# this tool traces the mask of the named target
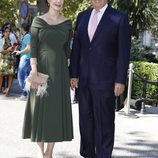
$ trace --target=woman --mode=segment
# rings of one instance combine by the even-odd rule
[[[8,76],[7,90],[6,88],[5,92],[5,96],[9,96],[10,91],[14,75],[14,65],[15,59],[13,55],[10,53],[14,51],[13,43],[11,41],[9,37],[10,32],[10,28],[9,27],[5,27],[4,29],[3,27],[2,34],[2,38],[0,42],[0,47],[1,45],[0,52],[0,92],[2,92],[2,85],[4,77],[4,76]]]
[[[12,43],[14,43],[18,44],[18,39],[16,33],[15,35],[15,31],[14,33],[11,26],[11,23],[10,22],[6,22],[2,25],[2,29],[5,29],[3,28],[7,27],[11,30],[10,31],[9,37]]]
[[[67,63],[69,42],[72,29],[71,21],[60,15],[64,0],[48,0],[46,2],[50,10],[45,14],[41,16],[35,18],[32,24],[31,31],[31,59],[30,57],[31,65],[31,75],[37,76],[37,72],[43,73],[49,75],[48,83],[47,94],[42,97],[36,95],[38,84],[36,83],[32,83],[32,88],[28,96],[27,104],[25,114],[24,124],[23,131],[23,138],[31,138],[31,141],[37,142],[40,150],[40,154],[41,158],[52,158],[53,149],[55,142],[67,141],[71,141],[73,139],[72,118],[71,103],[70,99],[69,78],[68,68]],[[44,152],[44,148],[45,142],[47,146]]]
[[[18,41],[17,35],[15,33],[12,29],[11,24],[11,23],[7,21],[8,22],[5,22],[2,26],[2,30],[7,27],[10,29],[9,38],[11,42],[13,45],[14,46],[18,45],[19,42]],[[3,89],[3,93],[6,93],[7,92],[8,82],[8,76],[4,76],[3,78],[3,82],[2,86],[4,90]],[[17,56],[15,57],[14,70],[14,76],[15,76],[17,71],[18,65],[17,65],[19,60],[19,56]],[[1,38],[1,33],[0,36]]]

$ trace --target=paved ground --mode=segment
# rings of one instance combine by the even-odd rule
[[[156,108],[154,109],[148,106],[146,114],[139,114],[138,112],[130,110],[132,114],[136,114],[138,116],[137,118],[133,117],[124,116],[124,111],[116,113],[116,126],[115,145],[113,153],[113,158],[158,158],[158,109]],[[30,142],[30,140],[25,140],[21,139],[21,135],[22,127],[23,117],[25,106],[25,101],[18,101],[14,99],[19,96],[20,90],[18,89],[18,85],[15,80],[11,96],[7,98],[0,94],[0,158],[37,158],[37,152],[35,143]],[[82,158],[79,154],[79,141],[78,118],[78,107],[77,103],[72,105],[73,113],[74,135],[74,139],[72,142],[56,143],[54,151],[54,158]],[[15,96],[15,92],[18,93]]]

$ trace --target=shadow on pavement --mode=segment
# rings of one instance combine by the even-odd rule
[[[131,155],[139,155],[137,156],[115,156],[112,158],[158,158],[158,144],[156,144],[151,141],[140,139],[144,137],[146,137],[146,133],[137,131],[135,132],[128,132],[129,137],[131,137],[131,136],[135,138],[135,139],[128,143],[129,142],[124,143],[125,148],[121,147],[115,147],[115,150],[119,153],[126,153],[124,152],[128,153],[131,153]],[[140,138],[137,138],[138,137]]]
[[[73,155],[71,155],[67,152],[62,151],[61,153],[59,152],[55,155],[60,156],[63,158],[81,158],[81,156]]]
[[[36,158],[34,157],[13,157],[16,158]]]

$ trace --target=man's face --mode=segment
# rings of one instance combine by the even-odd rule
[[[107,2],[107,0],[91,0],[93,8],[97,10],[101,9],[103,6],[104,8],[104,6]]]
[[[23,35],[25,33],[23,28],[21,26],[20,31],[20,33]]]

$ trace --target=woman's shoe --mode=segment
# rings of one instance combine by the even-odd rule
[[[2,91],[4,93],[2,94],[6,94],[7,90],[7,88]]]
[[[9,97],[9,92],[10,92],[9,88],[6,88],[5,91],[5,96],[8,97]]]

